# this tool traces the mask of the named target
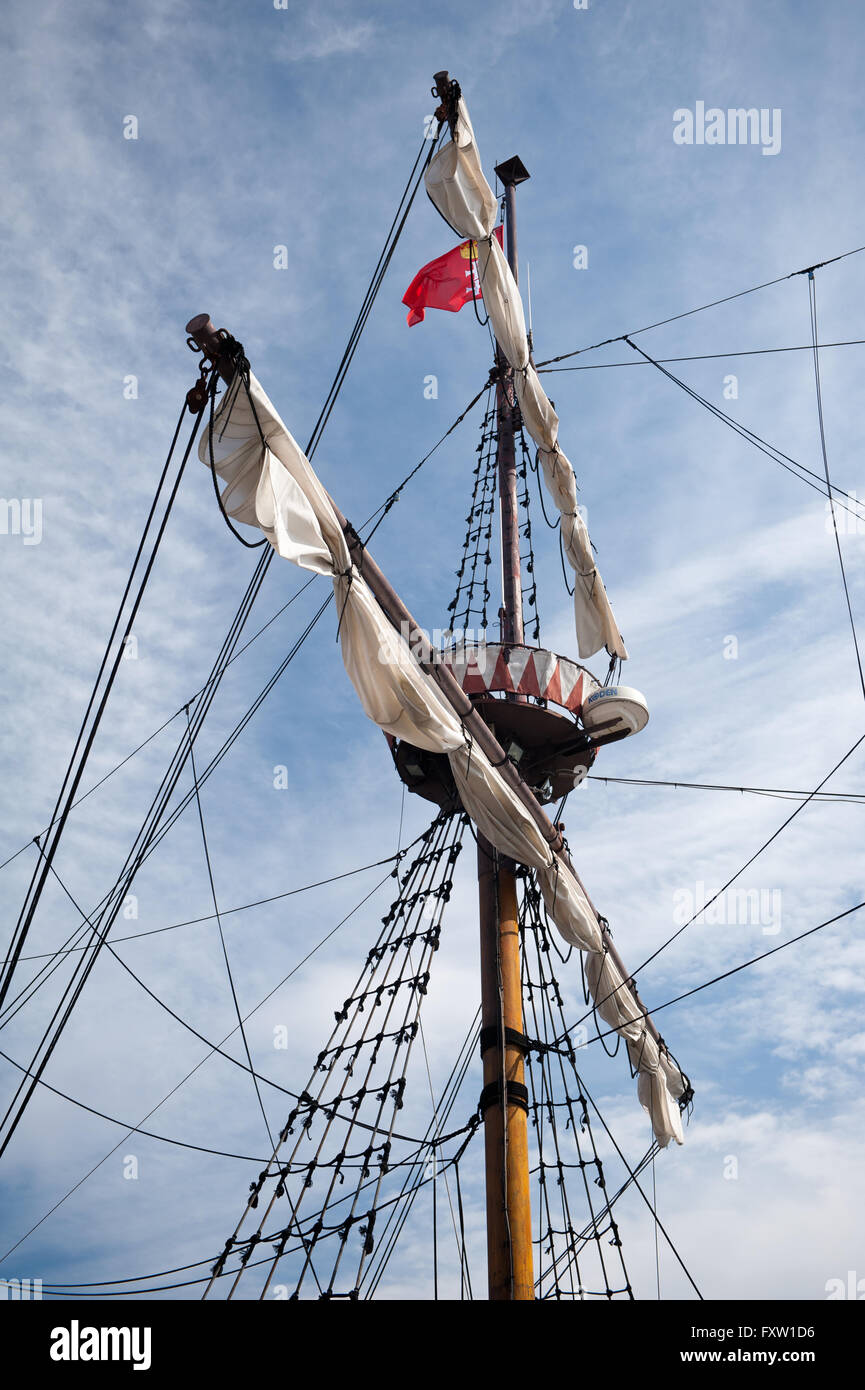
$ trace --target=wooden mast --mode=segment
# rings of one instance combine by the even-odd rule
[[[534,1300],[533,1258],[528,1154],[528,1097],[524,1077],[525,1038],[523,1028],[519,938],[515,864],[496,850],[479,831],[477,836],[480,930],[483,1084],[480,1106],[484,1118],[489,1298],[498,1301]],[[513,374],[500,347],[497,343],[497,453],[503,587],[501,642],[506,645],[524,643],[515,455]],[[514,188],[530,176],[515,156],[495,169],[505,189],[507,257],[516,282],[518,273]],[[441,100],[435,116],[447,121],[454,136],[460,87],[445,70],[435,73],[433,93]]]
[[[519,936],[515,865],[478,834],[483,1081],[482,1107],[485,1134],[488,1282],[490,1300],[528,1301],[534,1298],[533,1260],[528,1148],[528,1098],[524,1074],[524,1045]],[[506,645],[524,643],[514,430],[513,381],[504,353],[497,347],[497,453],[503,587],[500,640]],[[529,177],[516,157],[497,169],[505,188],[508,261],[516,281],[518,274],[514,192],[517,183]]]

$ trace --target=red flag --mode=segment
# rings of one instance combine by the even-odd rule
[[[414,278],[403,297],[403,301],[410,309],[407,319],[409,327],[424,320],[426,307],[458,312],[468,300],[482,298],[480,285],[475,268],[478,254],[476,241],[468,240],[423,267]],[[493,230],[501,247],[504,229],[500,226]]]

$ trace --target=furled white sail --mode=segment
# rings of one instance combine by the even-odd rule
[[[483,174],[479,153],[464,101],[459,99],[454,138],[434,156],[426,173],[426,188],[434,204],[459,235],[478,240],[478,270],[484,302],[496,339],[514,373],[515,389],[525,424],[538,449],[545,482],[560,513],[564,552],[574,572],[575,623],[580,657],[588,658],[605,646],[610,655],[625,659],[627,652],[594,560],[586,526],[577,508],[574,470],[558,443],[558,418],[531,363],[521,296],[506,258],[492,233],[498,204]]]
[[[497,202],[484,175],[465,103],[459,101],[460,118],[456,131],[456,138],[448,143],[433,159],[427,172],[426,185],[437,208],[454,229],[463,237],[484,238],[490,233],[495,221]]]
[[[248,391],[237,375],[199,446],[201,462],[213,464],[226,484],[221,495],[226,512],[236,520],[258,526],[281,557],[333,579],[343,661],[365,712],[382,730],[422,748],[447,755],[464,807],[482,832],[499,851],[536,870],[549,914],[565,940],[587,953],[587,977],[602,1018],[625,1037],[632,1063],[639,1074],[638,1092],[660,1143],[683,1142],[677,1101],[685,1082],[649,1035],[641,1010],[604,949],[600,926],[582,888],[567,864],[552,852],[520,798],[468,732],[431,675],[419,663],[404,636],[391,625],[352,559],[331,499],[254,376],[250,375]]]

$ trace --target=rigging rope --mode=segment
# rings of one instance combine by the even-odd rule
[[[206,833],[194,754],[188,705],[186,709],[188,731],[190,740],[189,750],[193,785],[211,896],[236,1017],[253,1085],[268,1137],[272,1148],[274,1142],[267,1114],[253,1065],[252,1058],[241,1012],[228,954],[217,898],[210,853]]]
[[[248,903],[229,908],[220,909],[222,918],[245,911],[341,881],[346,878],[392,863],[401,857],[400,851],[391,856],[290,890]],[[175,930],[187,926],[215,920],[216,914],[208,914],[157,928],[113,938],[113,945]],[[82,945],[69,948],[60,948],[58,951],[20,957],[22,960],[49,959],[86,949]]]
[[[54,830],[36,865],[12,938],[10,951],[0,975],[0,1007],[5,1001],[15,968],[28,935],[57,849],[125,651],[127,642],[147,586],[200,423],[200,414],[196,416],[128,616],[124,614],[138,567],[144,555],[149,531],[156,515],[161,492],[166,482],[187,407],[184,403],[111,630],[77,737],[61,785],[51,820]],[[124,631],[112,661],[112,650],[122,622]],[[110,662],[110,667],[100,698],[100,685]]]
[[[193,772],[194,786],[196,799],[199,805],[199,814],[201,813],[200,800],[198,796],[198,780],[195,773],[194,760],[193,758]],[[826,464],[826,476],[827,486],[829,489],[829,496],[831,502],[832,494],[832,490],[833,492],[832,486],[829,480],[828,471],[828,464]],[[207,856],[208,862],[208,868],[210,867],[209,862],[209,856],[207,852],[206,836],[204,834],[204,829],[203,818],[202,820],[201,827],[202,831],[202,835],[204,839],[205,848],[205,852]],[[189,747],[190,757],[192,754],[192,744],[193,738],[192,729],[190,723],[189,732]],[[815,368],[817,367],[816,358],[817,347],[816,338],[816,321],[814,327],[814,335],[815,341],[814,345],[815,355]],[[249,1069],[255,1078],[255,1073],[252,1068],[251,1059],[250,1057],[250,1064]],[[41,845],[37,847],[39,847],[40,851],[40,855],[44,858],[44,852]],[[50,864],[47,864],[45,870],[45,875],[47,875],[48,869],[51,868]],[[821,435],[822,433],[822,405],[820,405],[821,417]],[[818,403],[819,401],[819,393],[820,389],[819,384],[819,374],[818,377]],[[816,793],[812,793],[807,799],[809,800],[816,795]],[[750,293],[754,291],[750,290],[741,292],[743,294]],[[217,920],[219,920],[219,912],[218,907],[216,913]],[[770,955],[774,953],[773,951],[765,952],[765,955]],[[641,332],[648,331],[646,328],[641,330],[636,330],[637,332]],[[701,310],[693,310],[687,312],[691,313],[695,313]],[[4,990],[4,994],[0,994],[0,1000],[1,1002],[4,996],[5,992]],[[715,303],[723,303],[728,301],[723,300],[721,301],[715,301]],[[850,255],[855,254],[855,252],[849,252],[844,255]],[[216,908],[216,898],[214,892],[214,905]],[[735,296],[729,296],[730,299],[740,297],[737,295]],[[865,693],[865,682],[863,682],[863,693]],[[861,667],[861,661],[860,664],[860,679],[862,674]],[[753,289],[763,288],[765,286],[758,286]],[[744,968],[744,964],[743,966],[736,967],[736,969],[740,969]],[[683,317],[686,315],[677,315],[676,318]],[[661,322],[671,322],[674,320],[665,320]],[[825,461],[825,442],[824,444],[824,463]],[[793,944],[791,942],[783,943],[783,945]],[[833,259],[839,260],[844,257],[837,257]],[[651,325],[648,327],[656,327],[661,325]],[[811,271],[811,278],[813,281],[813,271]],[[779,950],[783,947],[776,947],[775,950]],[[245,1269],[246,1265],[246,1261],[244,1261],[243,1266]],[[701,306],[704,308],[713,307],[712,306],[705,306]],[[854,641],[856,636],[855,631],[855,626],[854,629]],[[725,978],[725,976],[719,976],[718,979]],[[766,282],[767,284],[776,283],[778,282]],[[324,423],[326,423],[327,415],[324,418]],[[852,611],[850,615],[851,619],[851,625],[852,623]],[[56,874],[55,870],[51,869],[52,873]],[[820,928],[814,928],[811,930],[815,931]],[[858,642],[857,644],[857,658],[858,656]],[[750,964],[755,962],[746,962],[745,964]],[[226,958],[226,965],[228,965],[227,956]],[[430,154],[430,158],[433,151],[431,149]],[[840,558],[840,546],[839,548],[839,560]],[[843,573],[843,561],[842,563],[842,575]],[[848,596],[848,608],[849,606],[849,594]],[[220,933],[222,929],[220,921]],[[803,933],[803,935],[807,935],[811,933]],[[795,941],[802,938],[794,938]],[[324,424],[322,424],[321,428],[324,429]],[[793,272],[796,274],[804,272]],[[845,591],[846,589],[846,578],[845,580]],[[211,887],[212,885],[212,874],[211,876]],[[865,248],[858,248],[859,251]],[[857,909],[850,909],[851,912]],[[705,985],[698,988],[705,988]],[[176,715],[171,717],[172,719],[177,716]],[[736,973],[732,971],[726,973]],[[714,981],[711,981],[707,983],[714,983]],[[461,1206],[460,1208],[461,1216],[462,1216]],[[55,823],[52,819],[52,825]],[[839,914],[843,916],[848,914]],[[759,957],[754,960],[762,958],[763,957]],[[240,1017],[238,1009],[238,1018]],[[785,825],[789,823],[790,822],[785,822]],[[408,210],[406,208],[406,216]],[[801,467],[801,465],[797,465],[797,467]],[[187,718],[188,716],[188,708],[187,710]],[[790,278],[788,277],[780,277],[783,278]],[[553,360],[560,360],[558,359],[550,359]],[[415,168],[417,165],[417,160],[416,162]],[[821,925],[828,925],[824,923]],[[223,947],[224,945],[224,938],[223,940]],[[230,658],[233,660],[235,657]],[[780,833],[779,830],[776,834]],[[838,920],[836,919],[829,919],[832,920]],[[385,263],[385,269],[387,268]],[[609,341],[615,341],[614,339]],[[330,408],[332,409],[332,403]],[[839,491],[836,488],[835,491]],[[268,557],[268,561],[271,557]],[[78,804],[73,802],[72,804]],[[66,813],[68,815],[68,809]],[[301,891],[300,889],[295,891]],[[862,904],[858,905],[862,907]],[[85,918],[85,921],[89,920]],[[690,991],[695,993],[696,991]],[[235,1003],[236,1001],[236,995],[235,997]],[[241,1032],[242,1030],[242,1024],[241,1026]],[[240,910],[238,909],[232,909],[235,910]],[[687,997],[685,996],[679,996],[682,997]],[[677,1002],[675,1001],[669,1001],[672,1002]],[[417,190],[415,188],[415,193]],[[412,198],[414,195],[412,193]],[[403,219],[403,223],[404,221],[406,219]],[[623,339],[626,341],[628,339]],[[328,410],[328,415],[330,413]],[[321,417],[319,417],[321,422]],[[664,1005],[660,1007],[665,1007]],[[48,1089],[53,1089],[52,1087]],[[653,957],[648,958],[652,959]],[[782,829],[785,827],[781,827]],[[758,851],[758,853],[760,852],[762,851]],[[753,861],[749,861],[749,863],[751,862]],[[720,891],[724,891],[723,889]],[[458,1175],[458,1168],[457,1173]],[[6,959],[12,959],[11,958]],[[232,986],[233,989],[233,983]],[[458,1176],[457,1179],[458,1182]],[[410,207],[410,202],[409,205]],[[391,253],[392,255],[392,250]],[[335,396],[334,399],[335,401]],[[807,471],[809,470],[804,470]],[[408,475],[411,476],[413,475]],[[263,574],[262,577],[263,579]],[[101,670],[100,673],[101,675]],[[170,722],[172,721],[167,721]],[[164,727],[166,726],[161,726]],[[77,744],[76,747],[77,749]],[[62,796],[62,791],[61,794]],[[64,820],[65,822],[65,817]],[[20,947],[19,950],[20,952]],[[7,987],[8,989],[8,984]]]
[[[194,1073],[214,1055],[218,1053],[244,1070],[243,1064],[229,1054],[221,1052],[221,1048],[233,1035],[238,1029],[232,1029],[221,1041],[218,1045],[210,1042],[177,1015],[172,1013],[173,1017],[196,1035],[211,1050],[142,1118],[139,1126],[127,1126],[123,1122],[98,1112],[100,1117],[128,1129],[128,1134],[121,1140],[77,1183],[13,1246],[1,1258],[5,1258],[15,1249],[74,1192],[124,1143],[131,1133],[139,1131],[141,1125],[176,1093],[185,1082],[189,1080]],[[353,916],[386,881],[388,877],[393,877],[392,873],[381,880],[354,908],[311,949],[273,989],[268,992],[264,997],[246,1017],[245,1022],[285,984],[326,942],[347,921]],[[92,1108],[51,1086],[45,1080],[40,1080],[40,1085],[65,1099],[71,1103],[88,1110]],[[112,952],[117,960],[132,976],[141,987],[164,1008],[168,1008],[126,965],[122,959]],[[283,1093],[298,1099],[294,1093],[265,1077],[259,1075],[258,1079]],[[400,860],[405,853],[424,838],[422,834],[395,857]],[[6,1057],[7,1061],[21,1071],[26,1070],[12,1058]],[[66,886],[62,885],[66,894],[71,897]],[[80,907],[75,903],[76,908],[80,912]],[[155,1135],[149,1137],[161,1137]],[[55,869],[54,873],[57,878]]]
[[[305,453],[310,460],[323,433],[345,378],[395,250],[409,213],[427,168],[433,157],[441,134],[440,129],[434,141],[424,139],[405,187],[356,320],[324,404],[312,432]],[[411,183],[422,159],[422,166],[413,187]],[[428,154],[422,158],[428,146]]]
[[[812,334],[813,360],[820,443],[834,536],[855,652],[861,690],[865,699],[865,678],[842,553],[829,470],[825,431],[818,340],[816,285],[813,268],[808,274],[807,283]]]
[[[626,1168],[634,1185],[651,1213],[656,1226],[664,1238],[697,1295],[698,1299],[703,1300],[703,1296],[694,1280],[666,1229],[659,1219],[656,1211],[637,1179],[637,1174],[628,1163],[623,1153],[588,1089],[583,1082],[583,1088],[587,1098],[612,1144]]]
[[[488,604],[491,598],[489,572],[492,561],[491,543],[496,494],[496,411],[492,404],[492,384],[487,387],[487,397],[481,423],[481,438],[476,450],[478,457],[473,472],[474,481],[470,507],[465,519],[467,527],[459,569],[456,571],[457,585],[454,597],[448,606],[449,646],[457,633],[461,633],[461,643],[484,640],[488,622]],[[472,620],[475,615],[479,620],[479,632],[475,634]],[[480,589],[480,600],[476,596]]]
[[[0,976],[0,1006],[4,1001],[19,957],[50,870],[55,850],[64,827],[103,711],[124,650],[122,642],[87,742],[84,747],[81,764],[70,785],[63,811],[57,820],[57,807],[52,818],[57,824],[40,873],[38,863],[13,940],[9,961]],[[432,158],[436,142],[434,142],[405,207],[402,220],[397,223],[405,198],[404,193],[390,230],[374,276],[351,334],[349,342],[306,450],[307,456],[311,459],[335,403],[387,268],[427,165]],[[154,816],[145,835],[142,849],[146,850],[149,841],[155,834],[173,789],[185,763],[184,742],[191,749],[193,739],[199,731],[220,682],[214,679],[207,701],[198,701],[193,719],[195,733],[190,729],[188,740],[182,741],[165,781],[170,783],[167,796],[160,799],[159,794],[152,805]],[[99,927],[101,938],[94,926],[94,937],[97,943],[88,966],[81,971],[82,979],[72,992],[70,1001],[53,1040],[0,1148],[2,1154],[32,1095],[42,1071],[79,996],[102,941],[109,930],[121,902],[117,899],[113,913],[103,912]],[[218,669],[226,658],[232,655],[244,624],[262,584],[274,552],[268,547],[263,552],[230,627],[214,669]],[[201,418],[199,413],[182,461],[140,590],[126,625],[128,634],[135,616],[160,543]],[[76,746],[77,751],[90,710],[93,704],[100,676],[97,681]],[[59,808],[70,774],[68,769],[57,804]],[[423,153],[423,146],[408,181],[408,189]],[[133,859],[130,883],[141,858]],[[23,1082],[7,1114],[7,1119],[23,1087]],[[112,634],[117,630],[122,610],[122,603]],[[137,556],[126,590],[131,583],[138,560]],[[165,470],[166,475],[174,447],[173,442]],[[150,521],[149,517],[139,553],[142,549]],[[175,435],[176,442],[183,418],[182,414]],[[106,653],[100,675],[107,660]],[[155,509],[158,493],[151,514]]]
[[[284,612],[320,577],[316,574],[304,583],[289,600],[278,609],[249,640],[230,657],[224,667],[214,673],[203,686],[193,693],[184,704],[180,706],[154,731],[98,781],[72,803],[71,810],[76,808],[171,724],[185,709],[187,704],[190,704],[205,692],[214,679],[220,679],[225,670],[243,655],[248,649],[279,616]],[[4,868],[22,853],[30,847],[36,837],[31,837],[16,851],[0,864],[0,871]],[[49,831],[55,822],[52,822],[38,833],[39,839]]]
[[[806,792],[802,790],[740,786],[732,784],[712,784],[684,781],[680,779],[670,780],[608,776],[590,772],[588,780],[617,784],[673,788],[680,789],[702,789],[716,791],[728,791],[784,799],[812,800],[816,802],[847,804],[865,804],[865,793],[841,792]]]
[[[401,1234],[406,1224],[418,1193],[423,1185],[424,1165],[420,1161],[405,1177],[398,1201],[392,1206],[389,1218],[379,1238],[377,1253],[361,1279],[361,1290],[368,1284],[364,1297],[369,1300],[374,1296]],[[480,1036],[481,1009],[479,1005],[442,1091],[438,1112],[441,1123],[447,1120],[460,1093],[473,1060]],[[467,1292],[472,1299],[471,1277],[465,1246],[464,1218],[461,1211],[461,1295]],[[458,1189],[458,1207],[461,1201],[458,1162],[479,1127],[479,1117],[476,1110],[467,1127],[468,1137],[454,1157],[455,1177]],[[435,1152],[450,1136],[430,1139],[436,1124],[434,1116],[430,1121],[425,1136]]]
[[[790,352],[813,351],[812,344],[712,353],[695,354],[656,359],[659,364],[670,364],[684,362],[715,360],[761,355],[770,355]],[[602,370],[610,368],[628,368],[649,365],[648,362],[627,361],[589,364],[567,367],[559,367],[551,366],[538,369],[539,374]],[[865,339],[859,340],[845,340],[820,344],[820,350],[836,347],[865,344]]]
[[[334,1286],[353,1226],[364,1221],[358,1265],[348,1296],[357,1297],[365,1262],[374,1249],[373,1233],[381,1184],[388,1169],[396,1114],[402,1105],[406,1068],[419,1027],[419,1007],[427,987],[431,954],[437,949],[443,909],[450,895],[453,868],[460,845],[464,819],[445,814],[438,816],[422,839],[424,846],[400,881],[400,895],[382,920],[383,930],[368,955],[355,987],[336,1014],[336,1028],[315,1063],[310,1081],[282,1129],[273,1157],[254,1184],[240,1220],[226,1246],[224,1257],[236,1246],[245,1217],[256,1208],[265,1183],[274,1182],[273,1191],[255,1232],[247,1240],[248,1253],[263,1237],[263,1227],[277,1199],[287,1197],[291,1214],[288,1226],[284,1227],[260,1295],[264,1298],[292,1232],[300,1236],[305,1250],[293,1296],[298,1296],[307,1272],[311,1275],[321,1296],[335,1297]],[[341,1103],[348,1102],[356,1113],[339,1117],[347,1132],[334,1130],[331,1142],[339,1145],[322,1208],[349,1206],[333,1228],[325,1228],[322,1217],[304,1232],[299,1213],[306,1191],[313,1186]],[[344,1182],[343,1163],[345,1150],[366,1095],[377,1102],[372,1130],[385,1134],[383,1145],[371,1144],[365,1152],[368,1165],[353,1193],[335,1197],[335,1184]],[[304,1143],[313,1143],[314,1150],[303,1185],[292,1199],[288,1186],[289,1169],[277,1156],[279,1147],[299,1128],[288,1162],[294,1164]],[[340,1239],[326,1282],[320,1279],[314,1256],[315,1243],[328,1229]],[[356,1208],[364,1178],[369,1176],[375,1152],[378,1171],[369,1208],[363,1216]],[[385,1076],[374,1071],[387,1038],[395,1049]],[[356,1067],[361,1067],[362,1081],[359,1091],[346,1093]],[[411,947],[421,945],[419,968],[412,966]],[[319,1113],[327,1120],[317,1140],[313,1133]],[[396,1009],[394,1032],[388,1033],[389,1018]],[[237,1275],[227,1295],[232,1298],[241,1274]],[[376,1009],[385,1010],[375,1032]],[[387,1103],[392,1107],[389,1122],[383,1119]],[[336,1066],[343,1068],[337,1084]],[[328,1091],[332,1078],[337,1092]],[[404,990],[405,1004],[397,1004]],[[424,919],[432,924],[423,930]]]
[[[579,1256],[587,1242],[577,1233],[567,1181],[567,1169],[579,1169],[583,1197],[588,1208],[595,1261],[608,1300],[620,1293],[633,1298],[618,1229],[607,1198],[605,1169],[596,1146],[574,1048],[569,1044],[566,1051],[548,1045],[564,1021],[562,992],[551,965],[551,935],[541,894],[532,874],[525,873],[519,913],[523,992],[533,1032],[527,1043],[527,1076],[531,1097],[529,1111],[537,1141],[540,1224],[536,1240],[540,1268],[534,1283],[538,1297],[586,1297],[590,1275],[580,1268]],[[607,1235],[618,1254],[616,1274],[609,1268],[602,1242]],[[559,1214],[554,1214],[548,1174],[556,1174]],[[577,1162],[567,1162],[564,1136],[569,1130]],[[592,1186],[598,1187],[605,1200],[603,1211],[597,1211]],[[569,1287],[561,1282],[559,1271],[563,1258]],[[566,1122],[564,1132],[560,1135],[557,1111]],[[550,1264],[544,1268],[542,1256],[549,1256]],[[589,1183],[589,1169],[594,1169],[594,1181]],[[552,1162],[547,1158],[552,1146]]]
[[[810,802],[813,797],[865,740],[864,733],[822,780],[815,789],[768,838],[734,875],[716,892],[699,911],[703,911],[715,901],[783,832]],[[643,961],[636,971],[632,972],[632,979],[687,929],[700,914],[698,912],[666,941]]]
[[[250,541],[237,530],[225,508],[219,486],[213,446],[213,438],[217,381],[215,375],[208,392],[209,406],[209,415],[207,435],[209,463],[214,492],[220,512],[227,527],[236,540],[249,549],[258,549],[268,544],[268,538],[265,534],[257,541]],[[240,376],[244,386],[258,426],[261,443],[266,451],[267,444],[258,421],[249,386],[249,363],[242,355],[242,350],[238,344],[239,351],[233,354],[236,373]]]
[[[116,919],[141,865],[155,850],[194,798],[194,791],[187,792],[163,824],[161,819],[177,784],[188,754],[188,739],[185,735],[178,746],[120,874],[111,888],[90,915],[101,910],[102,919],[109,918],[107,931]],[[300,649],[333,598],[331,593],[318,610],[251,706],[210,761],[198,780],[202,786],[220,763]],[[63,954],[55,953],[53,965],[43,967],[0,1016],[1,1029],[17,1011],[13,1006],[21,999],[25,1003],[63,961]],[[60,949],[62,953],[75,936],[74,931]],[[78,934],[78,940],[85,940],[87,934],[82,926]],[[88,922],[87,915],[80,909],[84,924]]]
[[[865,251],[865,244],[809,267],[794,271],[713,301],[634,330],[601,341],[586,347],[552,357],[536,364],[537,370],[606,345],[613,344],[694,315],[733,301],[798,276],[807,274],[811,271],[840,261]]]
[[[702,991],[738,973],[752,965],[756,964],[803,940],[849,916],[865,907],[865,899],[832,917],[792,937],[776,946],[729,969],[659,1005],[653,1005],[647,1012],[653,1015]],[[609,1030],[604,1034],[588,1041],[597,1041],[603,1036],[608,1036],[615,1030]]]
[[[833,493],[838,495],[838,506],[858,517],[865,516],[865,509],[861,512],[854,509],[863,506],[862,501],[853,495],[829,483],[824,487],[819,475],[794,459],[725,412],[665,368],[641,348],[626,337],[624,341],[645,359],[646,363],[657,367],[660,372],[719,420],[763,454],[811,488],[832,501]]]
[[[518,479],[522,482],[522,489],[518,494],[518,505],[522,512],[522,520],[518,524],[518,532],[527,542],[527,554],[520,554],[521,570],[531,576],[530,582],[521,588],[521,600],[524,619],[526,606],[531,610],[532,630],[532,641],[539,642],[541,634],[540,617],[537,598],[537,581],[535,571],[535,559],[532,538],[532,526],[530,504],[529,471],[535,471],[536,466],[532,459],[526,438],[521,414],[517,406],[516,414],[515,445],[519,445],[520,455],[516,470]]]
[[[249,649],[252,645],[320,576],[316,574],[306,581],[286,603],[281,606],[243,646],[238,649],[219,667],[215,667],[203,686],[197,691],[142,742],[72,804],[73,810],[95,791],[162,732],[183,712],[186,706],[208,692],[212,685],[220,682],[225,671]],[[443,434],[361,526],[361,532],[378,516],[375,526],[362,543],[367,545],[384,518],[401,498],[402,491],[445,441],[465,419],[487,390],[489,384],[485,384]],[[0,871],[29,848],[35,840],[32,836],[0,864]],[[45,835],[57,822],[53,820],[38,835]],[[262,555],[259,565],[269,565],[270,555]]]
[[[403,490],[444,442],[465,419],[487,390],[487,383],[470,401],[459,415],[432,447],[410,471],[369,518],[364,526],[381,512],[380,516],[364,542],[367,545],[388,513],[400,499]]]
[[[706,903],[687,921],[642,962],[630,975],[629,980],[634,981],[639,973],[654,960],[670,945],[724,892],[729,888],[732,884],[782,833],[812,800],[825,784],[865,741],[865,734],[862,734],[815,788],[790,815]],[[591,1016],[592,1010],[581,1018],[575,1021],[557,1041],[561,1041],[570,1031]],[[593,1009],[596,1009],[617,991],[611,991],[606,997],[594,1001]]]

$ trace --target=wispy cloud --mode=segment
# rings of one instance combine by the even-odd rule
[[[371,20],[364,20],[354,23],[343,23],[327,19],[315,14],[309,14],[305,24],[301,25],[298,34],[292,33],[284,42],[281,51],[289,61],[320,60],[357,54],[368,50],[374,38],[375,26]]]

